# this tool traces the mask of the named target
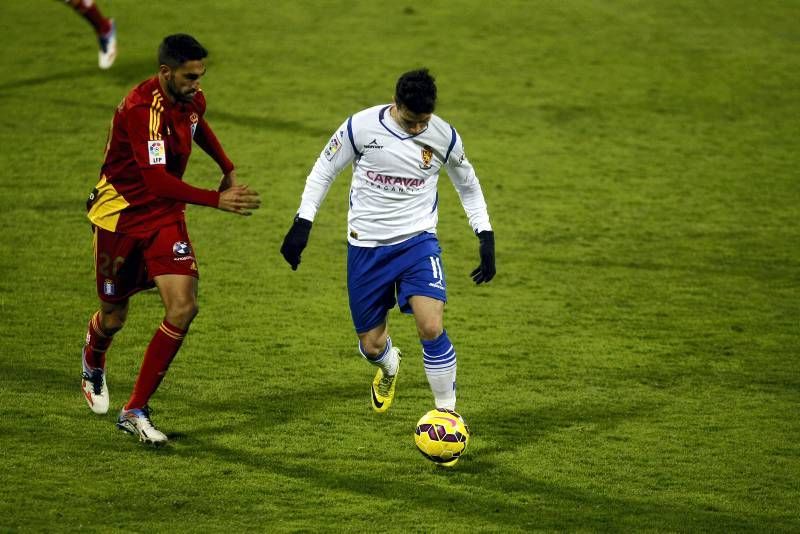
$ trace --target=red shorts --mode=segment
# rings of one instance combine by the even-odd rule
[[[154,277],[167,274],[185,275],[199,278],[197,263],[184,221],[180,220],[143,235],[121,234],[95,227],[94,242],[97,292],[100,299],[107,302],[119,302],[138,292],[155,286]]]

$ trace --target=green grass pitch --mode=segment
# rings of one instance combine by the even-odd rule
[[[800,532],[800,2],[782,1],[695,0],[299,2],[98,0],[119,25],[120,56],[111,71],[99,72],[91,28],[59,1],[0,1],[0,402],[0,531],[390,531],[399,532],[660,531]],[[371,413],[367,388],[374,371],[358,357],[346,300],[345,225],[349,172],[339,176],[318,216],[300,270],[292,273],[277,251],[296,209],[307,172],[332,131],[351,113],[390,100],[397,75],[421,65],[438,76],[441,115],[459,130],[482,182],[497,238],[498,277],[486,287],[470,283],[478,246],[446,175],[440,185],[440,234],[450,293],[444,321],[459,354],[459,409],[474,430],[469,451],[453,470],[440,469],[420,457],[412,442],[413,423],[432,406],[412,318],[391,312],[392,339],[405,353],[395,406],[383,417]],[[155,49],[164,34],[190,32],[211,50],[205,82],[209,120],[238,169],[240,178],[262,194],[265,206],[250,219],[190,206],[186,216],[201,266],[200,313],[154,402],[156,424],[174,437],[167,449],[151,451],[114,428],[114,414],[128,396],[145,348],[163,315],[157,293],[134,296],[129,320],[107,356],[112,409],[106,417],[90,414],[79,392],[79,353],[88,319],[95,308],[90,230],[82,206],[96,180],[112,110],[132,85],[156,72]],[[215,165],[197,148],[186,175],[187,182],[212,188],[219,176]]]

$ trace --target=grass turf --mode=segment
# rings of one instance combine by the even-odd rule
[[[120,531],[298,530],[489,531],[800,531],[800,374],[797,363],[800,248],[797,116],[800,110],[800,6],[794,2],[405,2],[401,4],[313,2],[159,2],[158,6],[121,0],[99,4],[119,24],[120,56],[110,72],[98,71],[91,29],[60,2],[0,4],[5,53],[0,58],[0,228],[0,352],[1,380],[0,529]],[[114,429],[114,416],[94,417],[80,398],[78,356],[86,323],[95,306],[90,236],[82,205],[96,179],[112,109],[131,86],[155,72],[155,48],[164,34],[190,31],[212,50],[205,82],[209,119],[245,181],[262,193],[266,206],[248,220],[193,206],[186,213],[201,269],[201,312],[154,403],[156,423],[174,438],[166,450],[150,451]],[[439,77],[439,113],[460,131],[483,185],[497,235],[498,277],[487,287],[473,287],[467,274],[477,263],[477,245],[446,176],[440,187],[440,234],[450,290],[445,323],[459,353],[459,407],[475,433],[468,452],[453,470],[438,469],[413,450],[413,422],[432,406],[411,318],[391,313],[392,338],[406,353],[395,406],[384,418],[370,413],[367,390],[373,371],[358,358],[347,310],[344,263],[348,173],[339,177],[319,214],[300,271],[291,272],[277,252],[298,203],[305,175],[333,129],[350,113],[390,99],[397,74],[425,64]],[[133,298],[128,323],[109,352],[109,384],[114,412],[130,391],[144,349],[163,314],[158,296],[150,291]],[[219,172],[198,149],[185,176],[190,183],[212,187]]]

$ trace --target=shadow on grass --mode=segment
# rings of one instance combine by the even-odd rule
[[[331,134],[331,129],[311,126],[300,122],[264,116],[259,116],[237,113],[230,113],[217,106],[208,111],[208,117],[209,121],[221,121],[228,122],[237,126],[243,126],[262,131],[274,131],[301,134],[316,138],[327,138]]]
[[[597,528],[620,530],[636,529],[647,523],[657,529],[683,530],[751,531],[779,525],[772,516],[743,516],[702,506],[666,504],[642,499],[613,497],[598,492],[525,476],[504,465],[503,458],[555,430],[568,426],[583,424],[613,427],[631,418],[640,418],[658,409],[656,405],[619,406],[611,410],[606,406],[572,405],[559,408],[505,410],[499,420],[496,411],[472,414],[477,426],[509,429],[502,444],[483,447],[478,455],[469,456],[454,469],[431,468],[417,473],[405,463],[392,467],[393,459],[388,457],[384,468],[375,470],[370,463],[359,469],[357,462],[342,470],[341,460],[309,454],[301,457],[267,450],[257,452],[219,444],[215,438],[227,433],[269,436],[269,429],[299,421],[308,422],[309,415],[337,409],[335,403],[363,399],[362,382],[315,387],[315,397],[309,399],[304,390],[295,392],[281,391],[232,404],[197,403],[197,409],[213,413],[221,410],[246,415],[246,420],[228,424],[211,424],[189,434],[175,434],[181,446],[160,450],[161,453],[203,460],[230,462],[254,471],[264,471],[295,479],[301,484],[350,495],[356,498],[403,502],[402,508],[434,516],[445,511],[457,512],[460,518],[477,525],[491,524],[502,530]],[[520,421],[535,421],[535,425],[526,432]],[[319,442],[323,443],[332,437],[320,430]],[[397,472],[397,478],[387,479],[387,473]]]
[[[226,112],[218,106],[211,109],[206,116],[212,125],[221,122],[254,129],[262,132],[267,131],[273,131],[297,134],[317,138],[327,138],[330,134],[329,130],[305,124],[301,122],[263,116]],[[60,97],[39,98],[60,106],[88,108],[108,113],[109,117],[113,114],[118,101],[112,103],[92,102],[83,101],[78,98],[73,99]],[[120,99],[124,95],[120,94]]]
[[[594,490],[519,474],[503,459],[560,428],[587,423],[611,428],[632,418],[643,418],[659,408],[655,403],[623,404],[611,408],[586,402],[537,409],[522,407],[502,411],[488,410],[471,414],[476,429],[492,427],[507,436],[501,444],[489,444],[461,461],[454,470],[439,469],[421,463],[410,466],[402,456],[388,454],[380,469],[375,468],[376,457],[361,463],[358,457],[305,454],[288,454],[272,440],[291,431],[285,427],[297,422],[310,442],[324,443],[334,439],[337,428],[319,428],[317,437],[312,418],[334,411],[339,412],[345,404],[363,400],[363,381],[337,379],[336,384],[314,383],[312,397],[307,387],[276,390],[256,396],[243,395],[218,401],[188,400],[193,412],[207,415],[189,432],[180,431],[169,434],[175,443],[165,448],[147,450],[125,436],[125,448],[141,459],[151,455],[187,458],[211,465],[227,462],[244,467],[246,471],[275,474],[296,480],[300,486],[323,489],[347,502],[348,495],[355,499],[399,502],[402,508],[434,517],[448,511],[459,514],[460,521],[504,530],[565,529],[637,530],[646,524],[657,530],[693,530],[738,531],[780,530],[790,524],[772,516],[726,512],[701,505],[665,503],[657,497],[617,497]],[[17,387],[46,384],[51,394],[74,394],[76,403],[80,403],[77,375],[57,368],[41,369],[2,362],[0,372],[19,379]],[[220,436],[242,435],[242,447],[220,444]],[[387,433],[396,432],[397,419],[382,418]],[[111,412],[103,420],[114,421]],[[270,445],[258,448],[261,441]]]
[[[88,65],[83,68],[50,73],[45,75],[8,80],[0,83],[0,93],[13,93],[19,90],[28,90],[36,87],[49,85],[56,82],[85,80],[93,82],[103,82],[110,79],[116,83],[133,86],[146,78],[155,74],[157,68],[155,59],[132,58],[128,60],[120,58],[112,68],[106,71],[102,71],[95,65]],[[84,95],[77,94],[73,104],[84,107],[87,103]]]
[[[596,269],[625,270],[660,273],[686,273],[698,275],[738,275],[747,276],[760,281],[765,277],[776,278],[784,278],[792,276],[800,269],[800,263],[794,262],[787,258],[777,262],[770,260],[761,261],[757,259],[737,260],[736,264],[728,264],[704,262],[700,259],[695,259],[694,263],[676,262],[666,258],[662,261],[655,261],[651,259],[642,259],[638,261],[617,261],[603,258],[593,259],[571,259],[567,260],[545,257],[539,257],[537,263],[559,266],[562,270],[565,265],[567,269],[583,268]]]
[[[72,70],[52,73],[47,75],[24,78],[6,81],[0,84],[0,93],[12,93],[19,89],[28,89],[32,87],[46,85],[53,82],[64,81],[68,81],[91,77],[97,74],[97,68],[87,68],[77,70]]]
[[[135,58],[125,60],[121,58],[109,71],[100,71],[97,67],[89,66],[85,68],[51,73],[46,75],[8,80],[0,83],[0,94],[11,94],[22,90],[27,91],[32,88],[49,85],[58,82],[83,80],[87,83],[101,83],[109,78],[120,85],[131,88],[140,82],[156,73],[155,59]],[[313,126],[300,122],[275,117],[227,112],[220,106],[212,106],[208,113],[208,119],[213,122],[220,121],[262,131],[273,131],[300,134],[316,138],[328,138],[331,129]],[[106,103],[87,101],[84,95],[76,93],[73,98],[60,97],[39,99],[46,100],[58,105],[102,110],[112,113],[118,102]],[[120,100],[124,94],[119,95]]]

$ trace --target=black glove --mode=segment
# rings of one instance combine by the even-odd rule
[[[471,276],[474,282],[477,284],[488,282],[496,275],[495,260],[495,244],[493,231],[483,231],[477,234],[479,242],[480,265],[472,271]]]
[[[281,253],[285,259],[291,266],[292,270],[296,270],[301,260],[301,254],[308,242],[310,231],[313,223],[296,215],[292,226],[286,235],[280,250]]]

